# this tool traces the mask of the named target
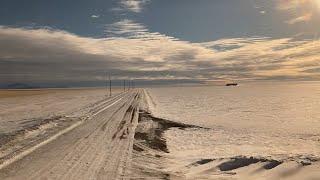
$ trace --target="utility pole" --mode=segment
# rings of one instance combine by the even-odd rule
[[[108,72],[106,72],[106,76],[105,79],[106,77],[105,81],[106,85],[105,83],[106,87],[106,90],[108,90]]]
[[[126,89],[128,92],[130,89],[130,80],[125,81],[127,82],[126,85],[127,88]]]
[[[111,76],[109,74],[109,95],[111,98],[112,94],[112,89]]]
[[[125,93],[125,83],[126,83],[124,79],[123,82],[123,89]]]

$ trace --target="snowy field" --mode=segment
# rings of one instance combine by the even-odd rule
[[[92,106],[106,99],[109,92],[105,89],[53,89],[31,90],[0,90],[0,133],[6,133],[15,131],[44,119],[53,118],[59,116],[81,116],[86,114]],[[114,90],[117,95],[121,90]]]
[[[66,89],[7,91],[0,92],[1,109],[0,164],[0,179],[133,179],[164,179],[168,180],[195,179],[293,179],[320,179],[320,121],[319,117],[320,98],[319,93],[320,87],[317,83],[265,84],[254,84],[250,83],[235,87],[212,86],[192,87],[175,87],[139,89],[123,92],[119,89],[109,98],[105,89]]]
[[[216,172],[215,168],[224,161],[230,160],[243,165],[255,164],[242,171],[249,173],[261,167],[269,161],[278,162],[277,168],[247,177],[245,178],[262,179],[274,178],[278,179],[282,177],[280,172],[275,176],[271,171],[283,171],[283,178],[309,178],[320,178],[320,174],[315,172],[319,170],[319,163],[312,163],[320,160],[320,83],[307,83],[252,83],[242,84],[237,87],[212,86],[206,87],[190,87],[152,88],[148,89],[150,109],[154,116],[173,121],[201,126],[208,129],[192,129],[182,130],[178,128],[172,128],[165,132],[167,145],[174,163],[170,163],[168,170],[178,173],[187,174],[191,178],[200,177],[220,177],[221,174],[230,178],[237,178],[232,173],[239,174],[242,169],[236,166],[230,169],[234,171]],[[209,162],[199,164],[194,163],[204,159]],[[292,173],[285,174],[286,170],[291,170]],[[309,171],[304,170],[309,168],[314,170]],[[306,163],[312,166],[305,167]],[[303,175],[307,171],[309,175]],[[291,169],[297,167],[296,171]]]

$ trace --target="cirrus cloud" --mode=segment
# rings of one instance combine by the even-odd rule
[[[311,14],[313,13],[307,13],[303,15],[287,21],[287,23],[292,25],[293,24],[299,23],[302,22],[306,22],[310,21],[313,15]]]
[[[150,0],[120,0],[120,3],[121,7],[132,12],[138,13],[142,12],[143,8]]]

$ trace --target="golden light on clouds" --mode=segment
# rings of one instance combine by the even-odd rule
[[[295,24],[297,23],[310,21],[312,17],[312,13],[308,13],[306,14],[305,14],[301,16],[297,17],[287,21],[288,24]]]
[[[42,76],[38,80],[51,78],[50,74],[56,74],[55,69],[51,69],[47,66],[34,67],[27,65],[31,63],[42,64],[44,62],[57,65],[63,62],[64,73],[63,78],[87,78],[91,75],[95,77],[100,75],[95,72],[103,72],[109,69],[123,77],[134,76],[126,72],[135,73],[134,77],[138,79],[182,79],[219,80],[224,79],[247,80],[276,79],[320,79],[320,65],[319,56],[320,40],[308,41],[297,41],[290,38],[275,39],[262,37],[222,39],[214,41],[199,43],[177,40],[159,33],[151,33],[140,24],[129,21],[125,21],[127,29],[122,29],[123,32],[133,31],[134,37],[125,38],[119,37],[99,39],[83,37],[63,31],[56,31],[41,29],[34,30],[19,28],[0,27],[0,35],[5,42],[0,47],[0,59],[7,59],[3,63],[17,62],[16,67],[22,69],[30,68],[29,72],[41,71]],[[17,76],[9,69],[0,66],[0,72]],[[136,30],[129,30],[133,25]],[[70,69],[79,71],[70,72]],[[86,73],[86,77],[81,76]]]
[[[292,24],[291,25],[298,23],[308,22],[313,19],[318,12],[320,12],[320,0],[279,0],[277,6],[278,9],[280,10],[289,12],[293,17],[285,22],[288,24]]]
[[[320,0],[314,0],[314,2],[320,12]]]

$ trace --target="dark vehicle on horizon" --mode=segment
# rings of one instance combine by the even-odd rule
[[[238,83],[228,83],[224,86],[238,86]]]

